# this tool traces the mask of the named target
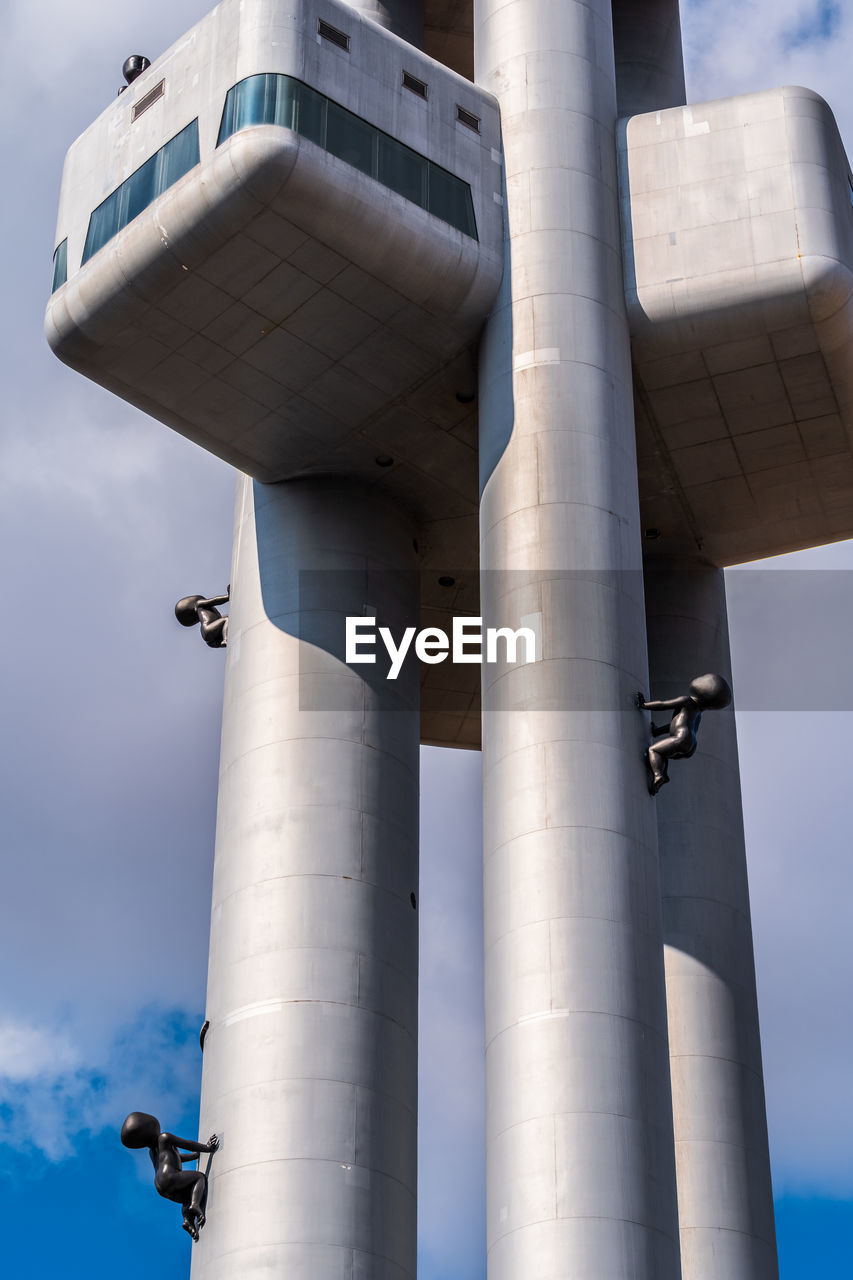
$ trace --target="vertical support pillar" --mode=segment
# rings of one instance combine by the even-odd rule
[[[686,98],[679,5],[679,0],[612,0],[618,108],[618,115],[623,116],[660,110],[685,104]]]
[[[417,930],[419,716],[416,670],[390,683],[375,665],[352,670],[344,664],[344,616],[375,613],[396,635],[417,616],[417,577],[411,527],[394,510],[350,485],[317,480],[265,486],[243,479],[238,494],[222,737],[200,1131],[219,1133],[222,1146],[212,1159],[207,1222],[193,1251],[192,1280],[414,1280],[416,1265]]]
[[[778,1276],[734,712],[730,709],[704,716],[694,759],[672,764],[672,782],[657,797],[680,1225],[684,1280],[775,1280]],[[646,584],[652,698],[659,699],[683,693],[694,676],[713,670],[730,679],[730,659],[723,571],[698,562],[647,567]]]
[[[504,288],[483,338],[480,369],[481,559],[484,622],[489,626],[531,626],[539,635],[541,659],[532,665],[484,666],[483,714],[488,1238],[490,1280],[678,1280],[679,1263],[655,815],[642,763],[644,725],[632,701],[647,676],[630,351],[622,279],[615,155],[616,96],[610,0],[475,0],[475,77],[501,101],[506,174],[507,254]]]

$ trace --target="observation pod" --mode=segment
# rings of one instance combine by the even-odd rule
[[[482,327],[503,273],[499,116],[492,97],[341,2],[225,0],[182,40],[150,65],[73,145],[65,162],[57,230],[63,256],[46,319],[47,340],[61,359],[265,484],[315,472],[357,474],[373,483],[377,452],[396,454],[400,422],[386,419],[392,405],[406,406],[414,431],[427,432],[435,399],[474,392],[468,350]],[[441,442],[428,437],[412,452],[423,469]]]
[[[853,183],[830,110],[811,92],[790,88],[686,107],[677,0],[226,0],[147,67],[67,153],[46,336],[63,361],[239,469],[223,720],[201,1125],[223,1137],[212,1163],[207,1223],[193,1252],[193,1280],[297,1276],[302,1280],[402,1280],[415,1274],[417,991],[418,741],[484,751],[488,1267],[491,1280],[773,1280],[777,1271],[733,712],[709,725],[695,760],[655,802],[647,794],[637,688],[672,697],[702,669],[730,676],[723,566],[853,535]],[[536,662],[483,667],[465,665],[406,666],[398,683],[345,661],[344,618],[369,615],[396,631],[481,613],[487,626],[534,629]]]
[[[399,634],[437,590],[429,555],[447,555],[447,528],[476,521],[476,457],[472,441],[474,345],[499,285],[503,263],[499,117],[492,97],[346,4],[226,0],[141,73],[69,151],[63,178],[54,284],[45,330],[59,358],[240,469],[225,685],[200,1128],[222,1135],[210,1172],[207,1222],[193,1251],[193,1277],[202,1280],[260,1275],[404,1280],[416,1267],[418,742],[443,731],[440,688],[428,697],[422,726],[416,666],[391,683],[383,669],[347,668],[342,643],[346,616],[372,614]],[[453,724],[457,738],[479,734],[476,712]]]

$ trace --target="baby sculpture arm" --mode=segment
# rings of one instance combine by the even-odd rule
[[[682,696],[667,700],[647,701],[641,692],[637,694],[637,704],[639,708],[653,711],[678,708],[685,704],[688,700],[688,696]]]
[[[211,1135],[207,1144],[204,1144],[183,1139],[171,1134],[165,1134],[164,1137],[172,1141],[179,1152],[179,1157],[182,1164],[194,1162],[198,1160],[200,1154],[214,1152],[218,1146],[218,1138],[216,1134]],[[181,1149],[188,1154],[183,1154]]]
[[[642,692],[637,692],[636,699],[638,708],[652,711],[665,710],[679,710],[689,702],[689,697],[683,696],[665,700],[651,701],[646,701]],[[652,722],[649,727],[653,738],[670,732],[671,724],[663,725],[657,725]]]
[[[216,608],[221,605],[228,603],[230,599],[230,586],[229,591],[224,595],[217,596],[207,599],[199,599],[196,604],[196,609],[207,608]]]

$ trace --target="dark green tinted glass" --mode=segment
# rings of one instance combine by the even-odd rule
[[[125,226],[153,202],[158,193],[158,182],[159,156],[155,155],[144,164],[122,185],[120,205],[120,227]]]
[[[333,102],[329,101],[327,112],[327,125],[325,149],[347,163],[372,177],[376,177],[376,144],[378,131],[367,123]]]
[[[418,153],[300,81],[285,75],[265,74],[247,77],[227,93],[217,146],[241,129],[257,124],[274,123],[292,130],[473,238],[478,239],[470,186],[454,175],[434,164]]]
[[[468,235],[476,238],[476,229],[470,188],[445,170],[430,162],[428,180],[428,208],[431,213],[463,231]]]
[[[198,121],[194,120],[138,169],[91,214],[82,259],[83,264],[160,195],[199,162]]]
[[[157,178],[157,195],[161,194],[193,168],[199,161],[198,121],[194,120],[158,152],[159,170]]]
[[[378,141],[378,179],[385,185],[412,202],[422,207],[426,207],[426,179],[429,163],[412,150],[384,133],[380,133]]]
[[[100,248],[110,240],[120,230],[120,205],[122,189],[118,188],[91,214],[82,259],[83,264]]]
[[[60,286],[66,283],[67,279],[67,239],[64,239],[57,248],[54,253],[53,262],[53,275],[52,280],[51,293],[55,292]]]
[[[292,82],[295,86],[297,99],[296,130],[299,134],[325,149],[327,116],[329,100],[308,86],[297,82]]]

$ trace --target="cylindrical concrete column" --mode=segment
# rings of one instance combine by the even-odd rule
[[[657,798],[678,1190],[684,1280],[774,1280],[778,1276],[734,712],[730,709],[704,715],[694,758],[671,765],[671,782]],[[691,679],[710,670],[731,678],[723,571],[698,563],[650,563],[646,576],[651,694],[657,700],[685,692]]]
[[[380,666],[346,667],[344,618],[373,614],[396,635],[417,616],[417,577],[411,527],[392,509],[345,483],[308,480],[265,486],[243,479],[238,492],[221,755],[200,1131],[221,1135],[221,1149],[212,1157],[207,1222],[193,1251],[192,1280],[413,1280],[416,1266],[417,926],[419,724],[416,670],[388,682]]]
[[[684,104],[686,100],[679,4],[679,0],[612,0],[618,112],[622,116],[659,110]]]
[[[610,0],[475,0],[475,78],[500,98],[506,168],[507,258],[504,288],[483,338],[480,369],[482,606],[487,626],[530,626],[540,637],[539,660],[531,665],[485,665],[483,730],[485,881],[488,1249],[489,1280],[677,1280],[679,1264],[655,815],[642,764],[644,722],[632,699],[647,677],[630,352],[622,283],[614,134],[616,103]]]
[[[424,0],[346,0],[349,5],[419,49],[423,47],[424,33]]]

